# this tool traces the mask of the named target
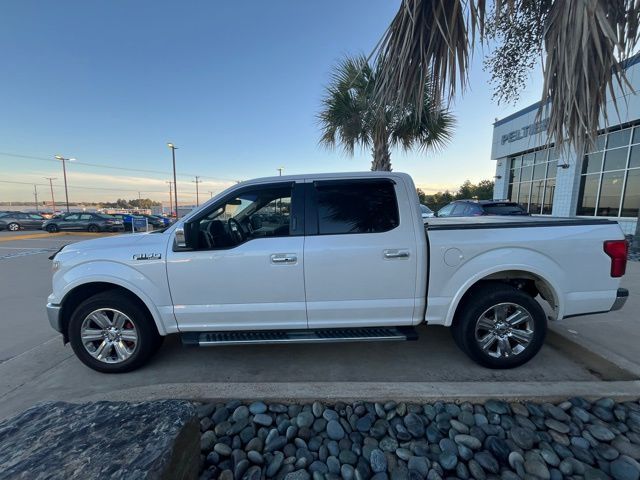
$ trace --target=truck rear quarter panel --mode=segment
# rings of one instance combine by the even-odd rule
[[[620,279],[610,277],[610,259],[603,251],[603,241],[624,238],[618,225],[612,224],[597,225],[553,226],[533,226],[510,228],[496,228],[429,230],[430,252],[430,280],[425,320],[430,324],[451,325],[458,303],[470,287],[490,275],[507,271],[523,271],[534,275],[546,282],[553,292],[557,319],[567,316],[595,312],[608,311],[614,302]]]

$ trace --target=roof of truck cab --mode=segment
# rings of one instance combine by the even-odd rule
[[[371,178],[387,178],[396,176],[397,177],[410,177],[407,173],[391,171],[358,171],[354,172],[315,173],[293,175],[288,175],[265,177],[256,178],[240,182],[240,184],[264,183],[271,182],[308,180],[308,181],[328,179]]]

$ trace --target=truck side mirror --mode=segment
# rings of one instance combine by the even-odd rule
[[[198,236],[199,222],[195,221],[193,222],[186,222],[182,227],[178,227],[175,231],[175,239],[176,247],[180,249],[190,249],[197,248],[198,244]]]

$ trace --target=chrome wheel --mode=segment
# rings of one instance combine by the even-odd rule
[[[18,231],[19,229],[19,225],[16,223],[10,223],[8,226],[8,230],[13,231]]]
[[[138,331],[133,321],[125,314],[117,310],[108,308],[102,308],[92,312],[86,316],[82,324],[80,333],[82,343],[87,352],[96,359],[105,363],[119,363],[123,362],[132,356],[139,343]]]
[[[534,323],[532,315],[523,307],[514,303],[500,303],[489,308],[476,320],[475,331],[475,340],[482,351],[489,356],[496,358],[514,357],[524,352],[534,338]]]

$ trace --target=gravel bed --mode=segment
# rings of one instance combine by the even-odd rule
[[[470,479],[556,479],[567,478],[639,480],[640,474],[640,402],[617,403],[607,398],[591,402],[581,398],[572,398],[559,404],[509,403],[498,400],[489,400],[483,404],[437,402],[432,404],[382,403],[357,402],[328,405],[318,402],[303,405],[255,402],[247,405],[237,401],[199,406],[201,433],[201,479],[219,479],[230,480],[272,478],[291,480],[319,479],[438,479],[449,478]]]

